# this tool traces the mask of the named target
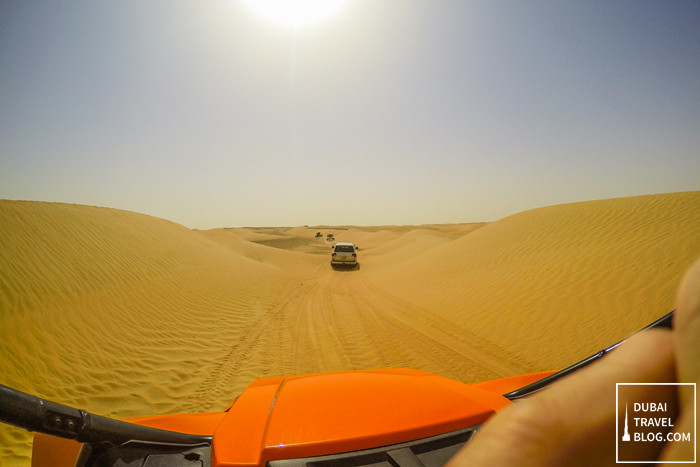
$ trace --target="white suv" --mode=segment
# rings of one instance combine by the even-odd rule
[[[357,252],[358,248],[352,243],[340,242],[332,247],[333,251],[331,257],[331,265],[338,265],[342,264],[355,265],[357,264]]]

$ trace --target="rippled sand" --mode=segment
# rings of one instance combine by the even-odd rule
[[[471,383],[494,378],[566,366],[620,339],[671,310],[675,288],[682,272],[700,252],[700,191],[576,203],[526,211],[489,224],[360,227],[334,226],[285,228],[192,230],[165,220],[113,209],[42,202],[0,201],[0,383],[56,401],[110,416],[221,410],[252,381],[261,376],[368,368],[412,367]],[[29,465],[31,435],[21,430],[0,426],[0,465]],[[330,244],[325,239],[329,232],[338,240],[358,243],[360,266],[354,270],[332,269],[329,264]]]

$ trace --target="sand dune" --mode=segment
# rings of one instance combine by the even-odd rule
[[[0,205],[0,357],[0,383],[102,413],[116,415],[142,414],[149,407],[158,412],[180,411],[184,405],[205,408],[230,398],[229,388],[209,387],[204,394],[197,389],[229,351],[231,346],[273,306],[287,283],[295,276],[272,264],[258,261],[220,246],[199,233],[161,219],[109,209],[58,204],[2,201]],[[28,457],[28,435],[14,433],[3,427],[0,432],[1,459],[15,459]]]
[[[266,229],[263,231],[257,229],[243,228],[234,228],[232,229],[222,229],[234,234],[243,239],[252,242],[258,241],[273,240],[285,237],[280,233],[281,229]]]
[[[362,251],[369,250],[385,244],[390,241],[400,237],[403,234],[388,230],[380,230],[376,232],[365,231],[357,229],[350,229],[350,230],[337,234],[336,239],[337,241],[350,242],[354,243],[360,247]]]
[[[164,220],[119,210],[53,203],[0,201],[0,383],[109,416],[220,410],[257,377],[308,372],[408,366],[470,383],[488,379],[564,366],[604,347],[670,310],[679,275],[700,252],[700,191],[587,202],[531,210],[490,223],[415,226],[255,228],[192,230]],[[3,465],[28,465],[31,436],[20,430],[0,425],[0,457]],[[331,269],[326,234],[360,245],[359,269]]]
[[[200,235],[228,250],[239,255],[253,260],[260,263],[274,266],[282,269],[286,271],[293,271],[295,276],[310,274],[319,268],[319,260],[310,255],[297,251],[293,248],[288,249],[272,248],[256,242],[243,240],[241,237],[227,230],[217,229],[200,232]],[[326,249],[324,244],[323,254],[328,253],[330,248]],[[289,240],[295,240],[293,237]],[[278,242],[282,240],[278,238]]]
[[[385,290],[448,320],[456,326],[475,333],[530,362],[537,369],[560,367],[594,352],[672,310],[675,290],[682,272],[700,252],[700,192],[691,192],[575,203],[527,211],[502,219],[449,244],[433,249],[430,254],[414,258],[404,264],[388,266],[380,271],[368,271],[368,278]]]
[[[397,238],[373,248],[367,253],[365,261],[369,264],[378,265],[382,270],[382,266],[392,265],[392,267],[421,255],[437,247],[453,241],[455,239],[453,235],[422,229],[417,229],[401,235]]]

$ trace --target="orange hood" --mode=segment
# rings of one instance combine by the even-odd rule
[[[509,404],[508,400],[494,393],[422,371],[406,369],[388,369],[303,375],[259,379],[252,383],[231,406],[213,435],[212,462],[213,466],[264,466],[267,461],[315,456],[373,448],[432,436],[480,424],[497,411]]]

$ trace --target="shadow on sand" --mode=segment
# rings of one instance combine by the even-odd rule
[[[331,268],[335,271],[342,272],[360,271],[360,263],[356,263],[355,265],[335,265],[331,264]]]

